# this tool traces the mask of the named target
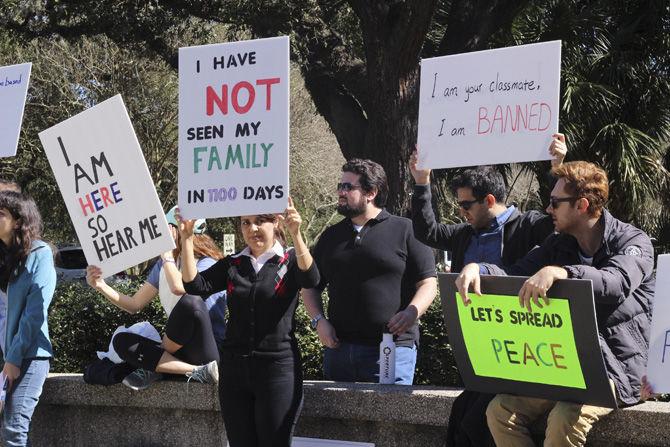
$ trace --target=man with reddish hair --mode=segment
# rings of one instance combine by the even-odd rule
[[[552,191],[547,211],[551,216],[557,232],[512,266],[503,268],[490,264],[468,264],[455,282],[465,303],[470,304],[468,292],[471,285],[476,295],[480,294],[480,266],[486,274],[530,276],[519,292],[520,305],[530,311],[533,306],[541,307],[549,302],[546,292],[556,280],[570,278],[588,279],[592,281],[600,341],[607,371],[619,404],[632,405],[640,400],[641,380],[646,368],[654,284],[653,271],[653,248],[649,237],[642,231],[613,217],[604,207],[608,199],[608,181],[606,173],[595,164],[580,161],[566,163],[551,170],[558,180]],[[487,410],[487,421],[497,446],[534,446],[528,427],[535,420],[548,413],[545,445],[583,445],[594,422],[612,410],[605,408],[566,402],[500,394],[490,403]]]

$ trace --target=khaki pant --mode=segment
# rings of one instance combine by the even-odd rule
[[[536,446],[531,438],[529,428],[532,423],[548,413],[547,425],[545,436],[544,446],[548,447],[561,446],[581,446],[585,444],[587,435],[595,422],[613,410],[608,408],[565,402],[559,402],[543,399],[500,394],[493,399],[488,406],[486,413],[489,429],[498,447]]]

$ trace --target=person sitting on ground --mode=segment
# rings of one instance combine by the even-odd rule
[[[162,254],[149,273],[147,280],[137,292],[131,297],[119,293],[105,282],[100,268],[96,266],[87,266],[87,283],[100,292],[113,304],[130,313],[138,313],[158,295],[168,318],[162,343],[158,343],[148,338],[136,334],[124,332],[118,333],[112,341],[114,349],[121,358],[139,369],[122,380],[124,384],[135,390],[145,389],[154,381],[160,379],[160,373],[180,375],[202,382],[218,382],[218,350],[215,332],[223,342],[225,322],[221,316],[225,309],[225,295],[220,293],[206,298],[216,312],[211,312],[202,298],[186,294],[179,266],[180,245],[177,222],[175,218],[175,207],[165,215],[178,248]],[[204,233],[206,226],[205,219],[196,221],[193,241],[198,270],[205,270],[223,257],[221,252],[212,239]]]
[[[624,406],[640,402],[642,377],[646,368],[654,291],[654,254],[650,238],[640,229],[616,219],[604,208],[609,192],[607,174],[593,163],[581,162],[568,162],[551,170],[558,180],[552,191],[547,212],[551,215],[557,232],[512,266],[503,268],[490,264],[468,264],[455,281],[465,305],[470,303],[469,289],[480,295],[480,268],[485,274],[529,276],[519,292],[519,303],[530,312],[533,305],[540,307],[549,303],[547,292],[556,280],[574,278],[591,280],[595,304],[597,325],[604,362],[618,402]],[[567,402],[501,394],[493,399],[486,410],[488,424],[497,446],[535,446],[529,434],[529,424],[548,413],[545,445],[583,445],[593,424],[612,409]]]

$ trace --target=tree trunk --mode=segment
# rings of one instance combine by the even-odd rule
[[[408,165],[409,154],[416,144],[417,130],[419,80],[419,57],[435,6],[436,0],[396,2],[362,0],[349,2],[360,19],[366,56],[368,105],[367,110],[368,124],[365,139],[361,144],[360,156],[380,163],[386,171],[389,185],[389,197],[387,208],[393,213],[404,214],[409,207],[409,195],[410,189]]]

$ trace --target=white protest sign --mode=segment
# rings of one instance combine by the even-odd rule
[[[420,96],[418,134],[419,164],[420,168],[445,168],[529,161],[547,160],[551,158],[548,151],[552,134],[558,132],[561,41],[534,44],[425,59],[421,63]]]
[[[0,67],[0,157],[8,157],[16,154],[26,98],[31,70],[32,63],[22,64]]]
[[[182,214],[189,218],[208,218],[282,212],[286,208],[289,189],[288,177],[289,111],[289,37],[272,38],[184,48],[179,49],[179,188],[178,201]]]
[[[175,247],[168,225],[143,155],[121,96],[117,95],[40,133],[39,136],[58,184],[88,263],[101,267],[104,277],[117,273],[147,260]]]
[[[653,313],[647,368],[647,379],[655,393],[670,393],[670,295],[670,254],[658,255]]]

